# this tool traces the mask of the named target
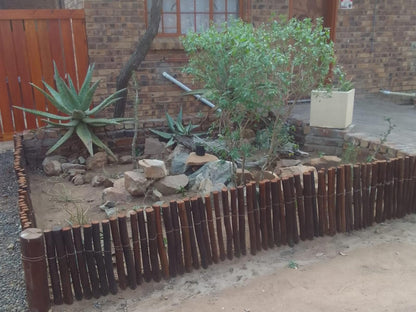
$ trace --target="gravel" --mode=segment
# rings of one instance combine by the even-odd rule
[[[19,311],[26,311],[27,307],[25,299],[26,293],[21,258],[19,238],[19,234],[21,230],[18,216],[17,205],[17,184],[15,174],[13,168],[13,152],[9,150],[5,152],[0,152],[0,295],[0,311],[16,312]]]

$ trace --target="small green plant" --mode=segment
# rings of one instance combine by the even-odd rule
[[[93,155],[93,144],[101,148],[116,159],[115,155],[93,132],[91,128],[117,124],[122,120],[127,120],[120,118],[115,119],[97,118],[91,118],[95,115],[122,97],[119,97],[124,90],[120,90],[111,95],[94,107],[90,108],[94,94],[100,81],[95,82],[91,85],[92,76],[94,65],[89,66],[85,79],[78,93],[69,75],[68,76],[68,86],[60,76],[55,63],[54,64],[54,77],[57,87],[57,91],[44,81],[42,81],[49,93],[34,84],[30,84],[43,94],[62,115],[53,114],[48,112],[14,106],[14,108],[42,117],[48,118],[43,120],[48,126],[68,129],[66,133],[47,151],[47,155],[54,151],[63,144],[75,133],[76,133],[86,147],[90,155]],[[60,121],[58,122],[49,121],[49,119]]]
[[[393,124],[390,117],[384,117],[384,120],[387,122],[388,126],[387,130],[383,133],[380,136],[379,143],[376,148],[367,158],[367,162],[370,162],[375,160],[377,155],[379,152],[382,145],[386,142],[388,137],[396,126],[397,125]]]
[[[354,86],[351,79],[347,79],[346,73],[344,72],[343,68],[339,65],[338,65],[334,68],[333,73],[333,77],[332,81],[333,83],[333,88],[340,91],[348,91],[354,88]]]
[[[347,142],[341,158],[343,163],[350,164],[354,164],[357,162],[358,150],[359,147],[356,144],[354,140],[352,141]]]
[[[290,260],[288,266],[289,268],[294,269],[298,269],[299,265],[295,262],[296,261]]]
[[[191,136],[193,130],[199,127],[199,125],[193,125],[191,122],[186,126],[183,125],[182,108],[180,108],[180,111],[175,121],[167,112],[166,117],[169,129],[172,132],[165,132],[153,129],[150,129],[150,131],[159,136],[163,138],[168,140],[167,147],[171,146],[176,143],[176,138],[182,136]]]
[[[89,209],[87,207],[86,209],[76,204],[74,204],[75,209],[71,209],[67,207],[63,208],[65,212],[69,215],[69,218],[65,220],[68,224],[72,226],[75,225],[83,225],[88,223],[89,221],[86,215]]]
[[[177,194],[181,194],[182,197],[186,197],[187,191],[186,187],[182,186],[180,186],[177,191]]]

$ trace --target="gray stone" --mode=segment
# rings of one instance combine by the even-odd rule
[[[86,161],[86,165],[88,170],[91,170],[103,168],[108,162],[107,154],[104,152],[98,152],[92,156],[88,157]]]
[[[91,181],[91,185],[94,187],[103,186],[107,188],[107,187],[111,187],[114,186],[114,182],[109,178],[102,175],[97,175],[93,177]]]
[[[185,173],[186,169],[186,160],[188,159],[189,153],[188,149],[187,149],[183,146],[178,144],[174,150],[170,155],[168,159],[169,162],[170,160],[170,171],[169,169],[170,174],[175,175],[181,174]]]
[[[108,218],[110,218],[117,215],[118,211],[117,208],[107,208],[104,210],[106,214],[107,219]]]
[[[86,160],[83,156],[79,156],[78,159],[79,164],[84,165],[86,164]]]
[[[70,177],[72,177],[79,174],[82,175],[86,173],[86,170],[84,169],[70,169],[66,172],[68,173]]]
[[[62,169],[61,164],[60,162],[56,160],[50,159],[45,158],[45,159],[42,164],[43,166],[43,170],[47,176],[57,176],[61,174],[62,173]]]
[[[59,155],[52,155],[54,156],[49,156],[45,157],[45,160],[44,158],[43,162],[47,161],[51,161],[53,160],[57,161],[61,163],[67,163],[68,161],[67,157]]]
[[[166,196],[175,194],[182,189],[188,184],[189,180],[187,176],[183,174],[178,175],[168,176],[167,176],[156,182],[154,186],[164,195]]]
[[[186,165],[189,166],[201,166],[207,163],[216,161],[219,159],[214,155],[206,153],[204,156],[197,156],[195,152],[191,152],[193,153],[190,153],[186,161]]]
[[[165,164],[163,161],[154,159],[143,159],[138,162],[139,165],[143,170],[146,178],[153,179],[159,179],[165,177],[167,174],[167,172]]]
[[[322,169],[327,169],[331,167],[336,167],[341,164],[342,160],[342,159],[336,156],[331,156],[327,155],[329,156],[323,156],[319,158],[312,158],[308,164],[309,165],[319,169],[324,168]]]
[[[83,185],[84,183],[84,178],[82,174],[76,174],[71,180],[71,182],[75,185]]]
[[[156,138],[146,138],[145,141],[144,151],[144,155],[152,156],[153,155],[160,155],[164,153],[165,151],[165,143],[164,143],[160,141]]]
[[[232,168],[233,164],[228,161],[218,160],[216,161],[207,163],[188,177],[189,179],[189,186],[194,190],[198,190],[200,185],[203,180],[208,179],[211,181],[212,185],[221,184],[227,185],[230,181],[233,173]]]
[[[301,160],[295,159],[282,159],[278,161],[276,167],[289,167],[296,166],[300,164],[301,164]]]
[[[125,189],[133,196],[141,196],[145,195],[147,189],[150,184],[150,183],[143,174],[137,171],[128,171],[124,173],[125,185]]]
[[[122,164],[127,164],[132,163],[133,160],[131,155],[126,155],[119,157],[119,163]]]
[[[203,195],[211,194],[209,193],[216,191],[220,191],[227,186],[221,183],[216,183],[215,186],[209,178],[204,178],[206,179],[202,179],[198,185],[197,184],[193,185],[195,186],[191,189],[195,191]]]
[[[102,194],[102,198],[104,202],[109,201],[116,202],[114,203],[125,202],[130,201],[132,198],[129,192],[125,189],[124,184],[124,178],[123,178],[116,180],[113,187],[106,188],[104,189]]]

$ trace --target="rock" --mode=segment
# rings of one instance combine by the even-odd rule
[[[83,185],[84,183],[84,178],[82,174],[76,174],[71,180],[71,182],[75,185]]]
[[[86,160],[83,156],[79,156],[78,159],[79,164],[84,165],[86,164]]]
[[[95,154],[94,155],[87,158],[86,163],[87,169],[90,170],[99,169],[105,166],[108,162],[107,154],[104,152],[99,152]]]
[[[327,169],[331,167],[336,167],[341,164],[342,161],[341,158],[340,158],[336,156],[332,156],[328,155],[329,156],[323,156],[319,158],[312,158],[307,164],[314,167],[318,169],[318,170],[324,168],[322,169]]]
[[[204,165],[199,169],[189,176],[189,186],[194,190],[198,190],[200,184],[203,180],[208,179],[211,181],[212,185],[221,184],[227,185],[230,181],[233,173],[232,170],[232,166],[235,166],[231,162],[227,161],[218,160],[216,161],[210,162]]]
[[[107,208],[103,211],[105,211],[107,218],[110,218],[117,215],[118,211],[117,208]]]
[[[86,170],[86,166],[85,165],[70,163],[62,163],[61,165],[63,172],[66,172],[71,169],[83,169],[84,171]]]
[[[87,171],[85,175],[84,174],[84,179],[85,183],[91,183],[92,180],[96,174],[97,173]]]
[[[168,176],[167,176],[156,182],[154,186],[164,195],[166,196],[175,194],[182,189],[187,186],[189,180],[187,176],[183,174],[178,175]]]
[[[98,206],[100,207],[100,209],[104,210],[109,208],[113,208],[117,205],[115,203],[111,201],[108,201],[106,202],[102,205]]]
[[[160,192],[159,192],[155,187],[152,191],[151,197],[152,201],[157,202],[161,200],[163,196],[164,195]]]
[[[143,174],[137,171],[128,171],[124,173],[125,185],[125,189],[133,196],[141,196],[145,195],[147,189],[150,184],[150,183]]]
[[[111,155],[108,154],[107,156],[107,160],[109,164],[117,163],[118,161],[117,155],[115,155],[115,157]]]
[[[161,155],[165,153],[165,143],[164,143],[160,141],[156,138],[146,138],[145,141],[144,151],[144,155],[148,156]]]
[[[126,202],[131,200],[132,198],[129,192],[125,189],[124,184],[124,178],[123,178],[116,180],[113,187],[106,188],[103,190],[102,197],[104,202],[107,201],[111,201],[116,203],[119,202]]]
[[[227,187],[224,184],[220,183],[218,183],[214,185],[213,184],[211,180],[207,178],[205,178],[199,183],[198,187],[194,187],[197,185],[194,185],[193,190],[194,190],[203,195],[206,195],[211,193],[212,192],[216,191],[220,191],[225,187]]]
[[[67,157],[59,155],[52,155],[54,156],[49,156],[45,157],[44,161],[43,162],[47,161],[51,161],[54,160],[60,162],[61,164],[64,163],[68,163],[68,161]],[[43,166],[43,163],[42,164]]]
[[[119,163],[122,164],[128,164],[132,163],[133,160],[131,155],[124,155],[125,156],[121,156],[119,159]]]
[[[111,187],[114,186],[114,182],[111,179],[101,175],[97,175],[93,177],[91,181],[91,185],[94,187],[103,186],[107,188],[107,187]]]
[[[276,167],[280,168],[281,167],[289,167],[296,166],[300,164],[301,164],[301,160],[295,159],[282,159],[278,161]]]
[[[245,179],[244,180],[246,183],[250,181],[255,180],[255,179],[252,173],[246,169],[244,171],[244,175]],[[236,176],[238,184],[240,184],[243,179],[242,180],[243,174],[243,172],[241,168],[237,168],[236,172]]]
[[[154,159],[143,159],[138,162],[139,166],[143,168],[144,172],[146,178],[153,179],[157,179],[165,177],[167,174],[167,172],[165,164],[163,161]]]
[[[278,177],[278,175],[270,171],[257,171],[255,175],[255,180],[258,182],[264,180],[272,180]]]
[[[298,166],[280,168],[278,174],[281,178],[293,176],[293,175],[298,174],[300,175],[301,181],[303,184],[303,173],[313,171],[314,173],[315,182],[316,184],[318,180],[318,176],[317,171],[315,167],[309,166],[300,165]]]
[[[178,144],[174,150],[170,155],[168,159],[171,163],[169,172],[173,175],[176,175],[185,173],[186,169],[186,162],[189,156],[189,150],[182,145]]]
[[[186,161],[186,165],[189,166],[201,166],[205,164],[210,162],[214,162],[218,160],[218,158],[214,155],[206,153],[204,156],[197,156],[195,152],[191,152],[193,153],[190,153],[187,160]]]
[[[86,170],[84,169],[71,169],[67,171],[67,172],[70,177],[74,177],[76,175],[82,175],[86,173]]]
[[[57,176],[61,174],[62,173],[62,169],[61,164],[58,160],[53,160],[45,158],[45,159],[42,164],[43,166],[43,170],[47,176]]]

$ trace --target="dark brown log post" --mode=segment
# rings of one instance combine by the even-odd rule
[[[238,225],[238,220],[237,199],[237,190],[236,188],[232,188],[230,189],[230,193],[231,199],[230,197],[231,207],[232,231],[233,233],[234,255],[239,258],[241,254],[240,247],[240,243],[239,239],[240,237]]]
[[[313,214],[314,232],[314,236],[317,237],[319,236],[319,219],[317,203],[317,194],[315,182],[315,175],[314,171],[311,171],[311,176],[312,182],[311,186],[312,192],[312,202]]]
[[[178,201],[178,207],[181,225],[182,235],[184,254],[184,263],[185,271],[189,273],[190,272],[192,271],[192,255],[191,251],[190,232],[189,226],[187,218],[185,205],[184,201]]]
[[[228,189],[224,188],[221,190],[222,198],[222,202],[224,218],[224,225],[226,232],[226,242],[227,258],[230,260],[234,259],[233,258],[233,236],[231,227],[230,212],[229,204]]]
[[[168,204],[164,204],[161,206],[164,223],[166,236],[167,236],[168,255],[169,263],[169,272],[171,277],[176,277],[177,273],[176,254],[176,250],[175,237],[174,235],[170,208]]]
[[[164,243],[163,237],[162,224],[161,218],[160,207],[159,205],[154,205],[152,206],[155,212],[155,217],[157,234],[157,238],[158,250],[161,263],[163,278],[168,280],[169,276],[169,265],[167,257],[166,250]]]
[[[354,230],[358,230],[362,228],[362,211],[361,198],[362,200],[361,191],[361,168],[358,164],[353,166],[353,191],[354,213]]]
[[[102,220],[103,236],[104,258],[106,272],[109,285],[109,289],[112,294],[116,294],[118,292],[117,285],[115,279],[112,258],[111,242],[110,225],[109,220]]]
[[[78,267],[84,298],[89,299],[92,297],[91,287],[87,271],[85,255],[82,242],[81,229],[80,225],[73,225],[72,230],[73,238],[76,252]]]
[[[365,163],[361,164],[361,182],[362,204],[362,225],[364,229],[368,226],[369,214],[369,189],[370,173],[369,168],[370,168],[369,164]]]
[[[20,232],[20,240],[22,257],[22,261],[25,279],[27,300],[29,311],[38,312],[48,312],[50,308],[50,303],[46,261],[44,240],[42,230],[37,228],[30,228]]]
[[[195,233],[193,222],[192,212],[191,203],[188,197],[184,201],[187,219],[188,223],[190,239],[191,249],[192,261],[193,267],[198,270],[200,266],[199,261],[198,251],[196,242]]]
[[[295,208],[293,199],[291,195],[290,184],[289,178],[282,178],[284,196],[285,200],[286,221],[287,227],[287,241],[289,246],[293,247],[295,242],[294,234],[295,230],[294,229],[295,225],[294,224],[295,220],[293,216],[294,216],[294,210]]]
[[[400,159],[396,158],[392,160],[393,162],[393,182],[394,180],[393,187],[393,201],[392,214],[392,218],[398,218],[399,216],[399,202],[398,198],[399,192],[399,160]]]
[[[138,285],[142,284],[143,279],[142,274],[142,264],[140,246],[140,242],[138,224],[137,212],[135,211],[130,211],[130,218],[131,232],[133,251],[134,262],[135,262],[136,281]]]
[[[267,228],[268,244],[269,248],[273,248],[274,246],[273,224],[272,221],[272,212],[271,191],[271,183],[270,179],[265,181],[266,189],[266,194],[265,192],[266,198],[265,196],[266,202],[266,220]]]
[[[44,233],[48,263],[49,273],[50,277],[53,296],[54,302],[55,305],[59,305],[63,304],[63,300],[62,296],[61,287],[56,258],[56,253],[51,230],[45,230]]]
[[[385,195],[384,200],[384,208],[383,219],[391,219],[392,214],[393,200],[392,202],[393,196],[392,192],[393,190],[393,168],[392,164],[393,164],[391,160],[388,160],[386,164],[386,180],[384,194]]]
[[[411,192],[413,195],[411,199],[412,212],[416,212],[416,156],[414,157],[413,158],[413,162],[412,179],[412,187]]]
[[[176,201],[172,200],[170,203],[171,220],[172,220],[173,231],[175,242],[175,260],[177,272],[179,275],[183,275],[185,271],[184,268],[184,264],[182,252],[182,241],[181,236],[179,219],[178,210],[178,206]]]
[[[158,254],[157,237],[156,224],[155,213],[154,209],[150,207],[145,210],[147,218],[147,226],[149,241],[149,246],[150,256],[152,268],[152,276],[154,281],[160,282],[161,278],[161,275]]]
[[[249,184],[252,189],[252,193],[253,195],[252,199],[253,203],[253,208],[254,214],[256,242],[257,250],[261,251],[262,247],[261,236],[260,224],[261,220],[260,213],[258,197],[257,190],[257,186],[255,182],[252,182]]]
[[[220,261],[224,261],[226,257],[225,253],[225,249],[223,235],[221,217],[220,207],[219,198],[219,192],[215,191],[211,194],[213,195],[216,224],[218,242]]]
[[[346,227],[346,231],[351,232],[353,229],[353,214],[352,209],[353,199],[352,188],[353,184],[352,177],[352,169],[351,165],[347,164],[348,165],[344,165],[345,183],[345,213]]]
[[[246,185],[246,189],[247,207],[248,223],[250,242],[250,251],[252,255],[256,255],[257,250],[257,246],[255,230],[254,210],[253,209],[253,190],[250,183]]]
[[[211,195],[207,195],[203,198],[205,199],[205,203],[207,219],[211,247],[212,255],[212,259],[214,263],[218,263],[219,262],[219,258],[217,245],[215,231],[213,217],[211,201]]]
[[[275,179],[271,181],[271,189],[272,201],[273,221],[274,243],[276,246],[280,246],[281,244],[280,215],[280,202],[278,196],[278,184],[276,179]]]
[[[328,211],[329,231],[329,235],[332,236],[336,234],[336,211],[335,190],[335,181],[336,169],[334,168],[329,168],[328,171]]]
[[[192,214],[195,228],[196,239],[198,244],[200,257],[201,259],[201,265],[204,269],[208,268],[208,265],[206,249],[201,227],[201,220],[199,208],[198,199],[197,197],[191,199]]]
[[[303,172],[304,194],[304,202],[305,216],[306,234],[306,238],[310,240],[312,240],[314,236],[313,219],[312,196],[313,198],[312,191],[312,180],[311,173],[309,172],[305,172],[304,174]]]
[[[318,201],[319,221],[319,232],[320,236],[324,236],[326,233],[326,219],[327,217],[324,208],[324,189],[326,189],[325,178],[325,170],[322,169],[318,171]]]
[[[73,304],[73,295],[72,291],[69,271],[68,266],[68,261],[63,240],[61,228],[55,227],[52,231],[53,240],[54,242],[57,254],[59,270],[62,286],[63,302],[67,304]]]
[[[127,271],[127,278],[129,285],[130,289],[136,289],[137,285],[136,278],[135,264],[132,251],[128,234],[127,225],[126,215],[120,213],[118,216],[120,235]]]
[[[109,289],[108,284],[105,268],[104,261],[101,244],[100,233],[99,222],[95,221],[91,222],[92,228],[92,232],[94,251],[94,256],[98,272],[98,277],[99,275],[101,293],[105,296],[109,293]]]
[[[72,238],[71,227],[64,227],[62,230],[63,238],[68,259],[68,263],[70,271],[72,283],[74,291],[75,297],[77,300],[81,300],[83,297],[80,280],[77,264],[74,245]]]
[[[344,166],[339,166],[337,169],[337,193],[336,197],[337,219],[337,228],[338,232],[346,232],[346,222],[345,199],[345,170]]]
[[[206,210],[205,205],[201,196],[198,196],[198,205],[201,221],[201,226],[204,242],[205,247],[207,256],[207,259],[208,265],[212,265],[212,258],[211,247],[210,243],[208,230],[207,225]]]
[[[240,243],[240,248],[242,255],[246,255],[246,236],[245,215],[245,203],[244,192],[244,188],[243,186],[239,186],[237,187],[238,199],[238,216]]]
[[[371,184],[370,191],[369,206],[368,225],[370,226],[373,224],[375,216],[375,212],[376,194],[378,178],[378,167],[379,169],[377,162],[373,162],[371,165]]]
[[[279,201],[280,211],[280,223],[281,243],[284,245],[288,244],[287,243],[287,234],[286,217],[286,213],[284,201],[285,201],[283,194],[283,191],[281,179],[277,179],[277,196]]]
[[[266,214],[266,190],[265,181],[260,181],[259,184],[259,202],[260,222],[260,227],[262,242],[262,248],[265,250],[269,249],[268,248],[268,242]]]
[[[84,250],[86,258],[86,261],[88,269],[88,273],[91,281],[92,293],[95,298],[99,298],[101,294],[100,289],[99,281],[97,272],[93,253],[92,236],[92,229],[91,224],[83,224],[84,240]]]
[[[377,223],[379,223],[383,221],[383,208],[384,192],[384,188],[386,176],[386,161],[379,161],[378,164],[378,176],[377,191],[376,208],[376,212],[375,219]]]
[[[118,280],[119,286],[121,289],[125,289],[127,286],[127,281],[125,273],[125,268],[123,254],[122,246],[119,229],[118,226],[118,221],[116,217],[111,217],[109,221],[110,221],[110,224],[113,241],[115,253],[117,273]]]
[[[152,275],[150,261],[149,257],[148,240],[145,221],[144,214],[144,209],[140,209],[137,211],[139,230],[141,246],[141,251],[143,267],[143,274],[144,280],[149,283],[152,279]]]

